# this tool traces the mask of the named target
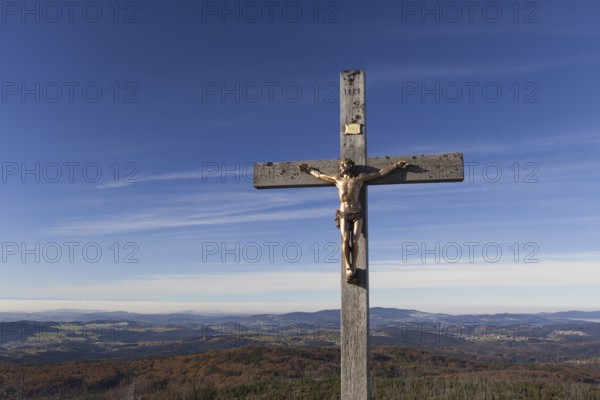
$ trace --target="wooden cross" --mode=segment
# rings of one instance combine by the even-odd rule
[[[395,162],[404,160],[411,164],[407,169],[399,169],[386,176],[366,183],[370,185],[439,182],[458,182],[464,180],[464,166],[462,153],[367,158],[366,145],[365,76],[363,71],[354,70],[340,72],[340,159],[348,158],[355,161],[357,173],[366,172],[374,172]],[[367,231],[367,189],[366,184],[360,197],[363,213],[362,234],[358,239],[358,255],[356,260],[358,284],[347,283],[344,264],[342,259],[341,277],[342,281],[341,300],[341,398],[345,400],[370,399],[370,388],[368,362],[369,338],[368,264]],[[318,169],[324,174],[337,175],[339,160],[254,163],[254,186],[259,189],[329,186],[333,185],[300,171],[299,166],[305,164]]]

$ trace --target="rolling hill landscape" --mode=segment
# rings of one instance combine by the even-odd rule
[[[40,314],[0,314],[0,399],[267,399],[282,398],[315,399],[339,398],[339,310],[326,310],[314,313],[206,316],[189,313],[159,315],[68,311]],[[412,310],[373,308],[371,312],[371,380],[373,399],[600,399],[600,312],[574,312],[525,314],[465,315],[430,314]]]

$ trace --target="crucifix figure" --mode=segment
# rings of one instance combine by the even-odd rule
[[[359,198],[364,183],[387,175],[398,168],[406,169],[409,164],[405,161],[399,161],[373,173],[355,174],[355,162],[350,159],[342,159],[339,164],[339,173],[334,176],[321,173],[318,169],[310,167],[306,164],[300,164],[299,169],[317,178],[336,185],[341,208],[336,211],[336,224],[341,233],[342,239],[341,253],[346,273],[346,282],[351,283],[358,283],[356,272],[356,262],[358,255],[358,242],[362,229],[362,207]]]
[[[254,185],[257,189],[337,186],[341,204],[339,219],[342,236],[341,287],[341,399],[346,400],[367,400],[370,395],[368,360],[369,346],[368,254],[367,227],[367,188],[371,185],[440,182],[459,182],[464,180],[463,153],[403,156],[366,157],[365,75],[362,70],[341,71],[340,81],[340,158],[331,160],[254,163]],[[340,159],[344,170],[351,169],[353,173],[340,172]],[[349,163],[343,163],[347,158],[356,164],[351,168]],[[353,284],[347,284],[349,275]]]

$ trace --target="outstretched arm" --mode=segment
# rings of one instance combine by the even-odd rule
[[[308,173],[317,178],[331,183],[336,183],[336,181],[335,177],[324,174],[317,170],[311,167],[310,167],[306,164],[299,164],[299,169],[304,172]]]
[[[387,175],[397,169],[406,169],[410,164],[405,161],[399,161],[381,169],[375,173],[365,174],[361,177],[365,181],[367,181],[379,178]]]

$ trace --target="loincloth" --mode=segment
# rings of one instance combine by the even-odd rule
[[[336,225],[337,229],[340,229],[340,219],[344,219],[347,223],[353,223],[358,220],[362,219],[362,213],[361,211],[355,212],[343,212],[339,210],[336,210],[336,217],[335,215]]]

